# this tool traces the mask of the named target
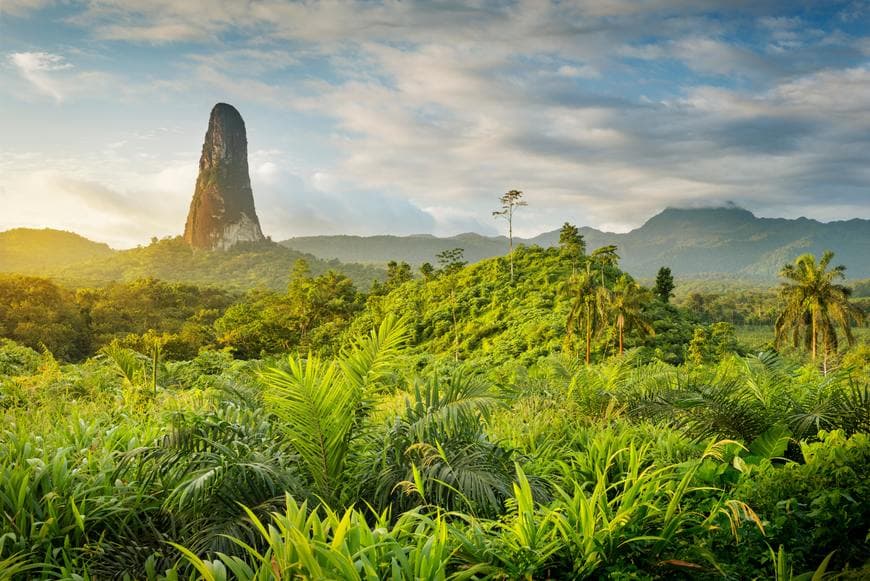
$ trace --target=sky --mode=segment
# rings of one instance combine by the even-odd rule
[[[308,2],[220,0],[0,0],[0,230],[21,226],[62,228],[123,249],[182,232],[195,181],[198,161],[211,107],[219,101],[234,104],[246,121],[254,198],[264,232],[276,240],[316,234],[502,233],[506,226],[491,216],[503,192],[519,188],[528,204],[514,216],[514,234],[530,236],[557,228],[565,221],[612,231],[630,231],[667,206],[698,207],[733,202],[762,216],[835,220],[870,217],[870,0],[822,1],[587,0],[567,1],[354,1]]]

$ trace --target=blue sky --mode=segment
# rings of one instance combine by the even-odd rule
[[[321,233],[498,233],[504,225],[490,218],[500,193],[522,189],[530,205],[517,215],[515,231],[531,236],[567,221],[621,232],[633,228],[664,207],[712,205],[732,201],[763,216],[810,217],[822,220],[870,218],[870,2],[630,0],[489,2],[306,2],[214,0],[95,0],[91,1],[1,0],[0,17],[0,229],[22,226],[65,228],[123,248],[181,232],[194,185],[199,154],[211,107],[220,100],[237,106],[247,123],[252,184],[263,230],[275,239]]]

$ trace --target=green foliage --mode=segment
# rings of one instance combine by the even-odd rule
[[[618,280],[609,298],[606,308],[618,337],[618,354],[623,355],[625,334],[634,331],[646,335],[655,335],[655,329],[645,315],[643,311],[644,306],[649,302],[649,291],[641,287],[627,275],[622,275]]]
[[[451,559],[455,544],[448,534],[448,526],[444,519],[413,512],[405,512],[393,526],[383,514],[368,515],[353,508],[339,514],[325,507],[310,512],[306,503],[299,504],[288,495],[285,511],[272,513],[270,521],[264,522],[251,512],[250,517],[261,537],[261,543],[243,544],[248,558],[244,560],[219,553],[216,561],[204,561],[183,547],[176,545],[205,579],[225,578],[225,571],[230,570],[240,579],[278,580],[283,579],[335,579],[376,581],[381,579],[438,581],[447,579],[447,564]],[[451,574],[449,578],[462,578]]]
[[[415,384],[411,397],[406,397],[404,413],[389,420],[374,476],[377,482],[375,497],[379,507],[394,506],[405,510],[424,503],[450,509],[463,510],[475,515],[492,515],[500,513],[505,499],[509,496],[513,475],[513,461],[510,452],[489,441],[484,430],[485,422],[497,401],[490,385],[480,377],[460,367],[444,378],[433,376],[428,382]]]
[[[82,315],[76,307],[72,293],[45,279],[30,276],[12,275],[0,275],[0,335],[34,349],[40,350],[46,348],[58,357],[66,359],[79,359],[88,353],[89,340]]]
[[[865,500],[870,493],[870,441],[866,433],[856,434],[848,438],[841,432],[820,432],[818,443],[801,443],[801,454],[805,463],[790,463],[780,467],[769,466],[741,484],[738,493],[764,517],[767,536],[765,541],[774,546],[783,545],[790,548],[791,558],[799,570],[806,570],[818,565],[835,548],[832,563],[838,567],[848,562],[859,566],[870,557],[870,543],[867,534],[870,529],[870,510]]]
[[[17,228],[0,233],[0,272],[15,273],[31,275],[44,275],[46,271],[111,255],[113,251],[105,244],[94,242],[71,232],[48,229],[39,230],[26,228]]]
[[[97,289],[80,289],[76,295],[76,304],[85,314],[92,343],[97,348],[118,340],[129,347],[145,352],[149,349],[142,337],[151,330],[168,335],[164,347],[165,355],[171,359],[189,359],[194,357],[200,348],[213,342],[215,338],[213,327],[214,321],[236,300],[235,296],[223,290],[177,283],[168,283],[150,278],[146,278],[123,284],[116,283]]]
[[[810,350],[814,361],[819,350],[823,351],[826,362],[829,351],[836,352],[838,347],[837,326],[841,329],[850,346],[855,342],[851,329],[852,322],[861,323],[864,319],[864,312],[848,301],[852,290],[833,281],[844,278],[845,266],[840,265],[828,270],[828,266],[833,258],[834,253],[827,250],[817,264],[814,255],[805,254],[797,258],[793,264],[786,264],[780,274],[788,281],[783,283],[781,291],[784,307],[775,324],[777,343],[782,343],[789,334],[795,348],[802,344]]]
[[[0,339],[0,376],[7,376],[30,375],[36,372],[38,366],[41,360],[39,353],[32,349],[18,344],[7,339]]]
[[[582,338],[586,364],[590,364],[593,339],[601,334],[606,325],[609,304],[611,296],[609,290],[603,283],[603,270],[602,274],[602,283],[599,283],[599,275],[591,270],[591,261],[587,261],[587,270],[568,282],[569,292],[573,298],[573,303],[566,322],[567,334],[566,340],[571,341],[574,331]]]
[[[739,352],[734,327],[728,322],[719,322],[706,326],[699,326],[695,327],[693,335],[687,349],[688,359],[696,364],[722,361],[727,355]]]
[[[452,249],[446,250],[436,255],[437,261],[440,267],[440,271],[446,274],[454,274],[463,268],[468,263],[464,259],[464,250],[461,248],[454,248]]]
[[[286,294],[264,291],[253,291],[242,301],[229,308],[214,324],[219,345],[230,349],[239,357],[245,359],[294,350],[302,352],[328,350],[335,345],[335,336],[340,334],[350,322],[353,316],[361,307],[361,297],[350,279],[333,271],[311,278],[308,262],[301,260],[295,263]]]
[[[99,349],[93,358],[71,365],[47,351],[3,339],[0,348],[0,577],[96,579],[524,579],[807,578],[836,569],[866,574],[870,451],[870,385],[866,349],[859,346],[831,357],[825,370],[774,351],[743,357],[731,323],[716,320],[702,325],[685,310],[658,300],[619,269],[615,246],[606,246],[572,263],[561,250],[517,247],[513,285],[507,258],[447,267],[414,280],[406,263],[388,265],[389,279],[364,297],[347,277],[298,260],[282,291],[259,290],[240,298],[222,291],[147,279],[72,293],[44,279],[9,277],[5,317],[35,320],[38,312],[69,318],[87,341],[80,357]],[[586,304],[594,315],[587,360],[566,347],[566,334],[586,332]]]
[[[673,291],[675,287],[673,276],[670,267],[661,267],[658,272],[656,278],[653,292],[663,303],[668,303],[671,297],[673,297]]]
[[[562,256],[568,260],[572,266],[572,274],[576,273],[576,267],[579,260],[585,255],[586,247],[586,243],[583,236],[577,227],[565,221],[559,232],[559,246]]]
[[[269,410],[277,417],[279,425],[300,457],[306,472],[312,483],[314,493],[329,504],[341,502],[345,463],[354,435],[353,429],[359,422],[366,409],[366,399],[372,396],[384,375],[388,372],[396,352],[406,340],[406,330],[401,322],[388,317],[367,340],[360,341],[338,359],[328,362],[312,355],[304,360],[290,356],[287,370],[274,367],[266,369],[261,376],[266,389],[264,397]]]
[[[704,290],[688,292],[677,296],[676,304],[685,309],[700,322],[707,324],[724,321],[736,325],[749,325],[764,326],[768,333],[776,318],[779,301],[775,291],[770,288],[754,289],[750,283],[738,289],[729,288],[712,292]],[[681,281],[680,289],[688,285]]]
[[[169,282],[180,282],[205,286],[219,286],[236,291],[244,291],[256,288],[283,289],[286,283],[286,274],[297,260],[304,259],[310,263],[313,276],[323,274],[330,270],[340,271],[359,285],[368,284],[372,279],[383,279],[384,271],[377,267],[340,263],[334,260],[321,260],[268,241],[257,243],[241,243],[225,251],[198,251],[193,249],[179,237],[151,241],[151,245],[115,252],[107,256],[43,272],[71,285],[82,286],[105,285],[114,282],[128,282],[146,277],[150,277]]]

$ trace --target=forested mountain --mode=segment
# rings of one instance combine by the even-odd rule
[[[49,229],[17,228],[0,233],[0,272],[15,272],[23,274],[38,274],[68,265],[94,259],[105,258],[114,252],[108,245],[89,240],[75,233]]]
[[[839,263],[846,264],[850,278],[870,277],[870,220],[857,219],[826,223],[808,219],[759,218],[746,210],[731,206],[719,208],[684,209],[669,208],[648,220],[643,226],[625,234],[609,233],[586,227],[580,229],[590,249],[609,244],[617,244],[625,270],[638,277],[652,277],[661,265],[669,265],[678,277],[695,277],[724,275],[769,281],[774,280],[782,265],[803,253],[821,254],[826,248],[835,251]],[[434,260],[436,254],[450,248],[461,247],[471,262],[506,253],[507,239],[503,237],[487,237],[474,234],[464,234],[444,239],[425,235],[402,237],[317,236],[292,238],[283,242],[285,246],[320,257],[355,262],[385,262],[391,260],[402,260],[415,264]],[[517,243],[547,247],[558,244],[559,232],[553,231],[528,239],[514,239]]]
[[[335,260],[322,260],[268,241],[256,243],[242,243],[229,250],[212,252],[193,249],[180,238],[154,239],[150,245],[127,250],[113,250],[106,245],[90,241],[75,234],[53,230],[31,230],[19,229],[0,233],[0,272],[49,276],[69,286],[90,286],[153,277],[164,281],[216,286],[241,290],[259,287],[282,289],[286,287],[291,268],[299,258],[305,258],[315,275],[335,270],[349,277],[361,288],[366,288],[376,279],[384,279],[385,271],[372,265],[342,264]]]
[[[14,229],[0,234],[0,271],[49,276],[74,284],[96,284],[152,276],[163,280],[226,286],[241,289],[262,286],[279,289],[286,284],[287,274],[297,258],[307,258],[315,275],[333,268],[347,275],[361,288],[366,288],[374,278],[383,279],[384,271],[377,267],[391,260],[406,261],[413,265],[436,261],[436,254],[454,248],[463,248],[465,260],[473,262],[507,253],[507,239],[470,233],[444,238],[429,235],[401,236],[317,236],[293,238],[280,243],[243,244],[224,253],[195,251],[178,239],[164,239],[136,249],[117,251],[72,233],[53,230]],[[826,223],[808,219],[757,218],[749,211],[734,207],[698,209],[667,209],[647,221],[642,227],[624,234],[609,233],[586,227],[580,229],[590,250],[607,244],[617,244],[623,269],[640,278],[653,277],[660,266],[667,264],[678,278],[738,278],[766,285],[775,280],[782,265],[803,253],[821,254],[825,250],[834,250],[838,263],[847,265],[849,279],[870,278],[870,220],[857,219]],[[558,230],[527,239],[514,239],[517,244],[551,247],[558,244]]]

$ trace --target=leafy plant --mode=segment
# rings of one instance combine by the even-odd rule
[[[407,332],[403,322],[389,316],[367,339],[360,340],[339,358],[332,361],[325,361],[313,355],[304,360],[291,356],[287,360],[287,370],[271,366],[261,373],[261,380],[265,386],[264,399],[269,410],[277,419],[278,425],[299,455],[306,474],[312,482],[314,493],[330,504],[340,502],[346,458],[352,441],[368,407],[368,399],[377,391],[379,383],[391,368],[398,350],[406,340]]]

